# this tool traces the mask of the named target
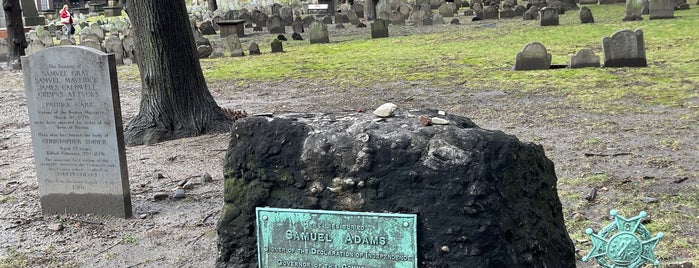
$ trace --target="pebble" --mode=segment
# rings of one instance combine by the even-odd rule
[[[173,192],[171,197],[174,199],[180,199],[186,197],[185,189],[179,188]]]
[[[391,117],[396,109],[397,109],[397,105],[396,105],[392,103],[385,103],[377,108],[373,113],[375,115],[379,117],[385,118],[386,117]]]
[[[144,219],[147,218],[148,214],[140,214],[139,217],[140,219]]]
[[[652,197],[645,197],[641,198],[641,201],[645,203],[653,203],[657,202],[657,199]]]
[[[61,231],[65,228],[64,227],[62,223],[52,223],[54,224],[49,224],[48,227],[49,230],[52,231],[56,232]]]
[[[442,246],[441,249],[441,251],[444,253],[448,253],[450,252],[450,248],[449,247],[445,245],[446,246]]]
[[[437,125],[445,125],[449,124],[449,121],[445,119],[437,117],[431,118],[432,124]]]
[[[207,183],[212,182],[213,180],[212,176],[207,172],[205,172],[202,176],[202,182]]]
[[[157,201],[158,200],[163,200],[168,198],[169,194],[165,192],[156,192],[153,197],[153,199]]]

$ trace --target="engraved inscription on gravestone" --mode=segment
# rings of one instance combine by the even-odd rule
[[[123,138],[122,124],[114,55],[105,53],[91,48],[74,46],[60,46],[45,49],[29,56],[22,57],[24,72],[25,93],[27,98],[32,139],[42,209],[44,213],[86,213],[131,217],[131,204]]]
[[[257,224],[258,256],[259,267],[304,267],[333,268],[350,267],[379,268],[386,267],[409,268],[417,267],[416,214],[398,214],[291,209],[256,208]]]

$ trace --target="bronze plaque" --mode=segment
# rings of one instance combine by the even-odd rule
[[[261,268],[280,267],[345,268],[417,268],[417,258],[416,214],[399,214],[289,209],[267,208],[256,208],[257,219],[258,261]]]

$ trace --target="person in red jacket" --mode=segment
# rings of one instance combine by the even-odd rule
[[[64,5],[60,12],[61,23],[63,24],[63,31],[65,35],[69,37],[72,31],[73,25],[73,20],[72,15],[69,11],[68,9],[68,5]]]

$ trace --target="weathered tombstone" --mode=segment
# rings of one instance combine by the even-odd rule
[[[251,42],[249,47],[249,51],[250,55],[261,55],[261,52],[257,43],[255,42]]]
[[[347,14],[347,17],[349,21],[349,23],[356,26],[360,21],[360,17],[358,16],[356,11],[354,9],[350,9]]]
[[[517,53],[515,61],[514,70],[546,70],[550,68],[552,57],[551,53],[548,53],[544,45],[538,42],[530,42],[523,47],[522,51]]]
[[[282,34],[286,33],[285,28],[285,27],[280,16],[278,15],[271,15],[267,21],[267,27],[269,31],[270,34]]]
[[[43,43],[37,40],[32,40],[34,41],[30,41],[26,49],[25,50],[26,55],[31,55],[45,49],[45,47]]]
[[[115,55],[115,63],[119,65],[125,64],[124,63],[123,58],[124,52],[123,45],[121,40],[117,35],[113,34],[111,34],[106,38],[105,43],[105,47],[106,53],[111,53]]]
[[[200,59],[210,57],[213,53],[213,49],[211,45],[199,45],[197,48],[197,54]]]
[[[298,33],[294,32],[293,34],[292,32],[292,40],[299,40],[299,41],[303,40],[303,37]]]
[[[305,32],[304,28],[304,24],[303,20],[300,19],[300,17],[296,17],[298,18],[292,23],[292,31],[295,33],[303,33]]]
[[[118,91],[116,67],[113,56],[94,49],[75,46],[59,46],[45,49],[29,56],[22,57],[22,62],[35,161],[42,211],[51,214],[96,214],[128,217],[132,215],[128,175],[122,129],[122,123]]]
[[[599,67],[600,67],[600,57],[593,52],[592,49],[586,48],[579,51],[574,55],[570,55],[570,60],[569,67],[572,68]]]
[[[382,19],[377,19],[372,23],[371,24],[371,37],[374,38],[382,38],[389,37],[388,26],[388,22]]]
[[[553,8],[557,10],[559,15],[564,14],[565,14],[565,9],[564,5],[562,1],[557,0],[555,1],[554,1],[549,4],[548,5],[549,8]]]
[[[649,4],[649,19],[653,20],[654,19],[663,19],[674,18],[674,0],[652,0]]]
[[[338,13],[336,15],[335,13],[334,19],[335,23],[339,24],[340,23],[348,23],[350,22],[349,18],[346,14]]]
[[[90,47],[91,48],[101,51],[105,51],[104,47],[97,41],[93,39],[87,39],[81,41],[80,46]]]
[[[396,10],[393,10],[390,17],[390,21],[392,25],[405,25],[405,16],[403,16],[403,14]]]
[[[505,8],[500,11],[500,18],[503,19],[510,18],[514,18],[515,16],[514,10],[510,8]]]
[[[324,16],[321,20],[322,23],[327,24],[333,24],[333,17],[328,15],[329,16]],[[308,28],[312,22],[316,20],[315,19],[311,20],[308,20],[304,19],[304,27],[307,23]]]
[[[257,262],[257,237],[254,231],[256,220],[265,220],[264,216],[257,218],[256,207],[285,208],[357,212],[370,211],[397,214],[417,214],[417,255],[394,252],[383,258],[353,254],[331,247],[325,242],[296,240],[294,232],[284,242],[284,253],[273,247],[259,249],[276,256],[275,261],[295,260],[293,253],[306,256],[315,251],[318,259],[332,257],[331,264],[382,268],[393,267],[546,267],[575,268],[575,248],[566,231],[561,204],[556,191],[557,180],[553,163],[547,158],[541,145],[523,142],[500,131],[482,129],[465,117],[450,115],[439,116],[436,111],[404,112],[398,109],[389,120],[380,121],[371,113],[293,114],[271,117],[246,117],[236,122],[232,129],[225,169],[224,204],[217,229],[219,235],[217,267],[266,267]],[[285,224],[296,222],[295,228],[310,230],[323,229],[331,240],[347,241],[337,221],[309,221],[308,225],[285,217]],[[350,226],[359,236],[386,229],[373,224]],[[424,126],[416,119],[422,115],[449,121],[448,125]],[[360,253],[375,253],[382,246],[367,241]],[[411,260],[418,258],[418,264],[398,264],[397,256]],[[387,243],[411,243],[386,236]],[[358,265],[363,262],[373,257],[371,265]],[[308,267],[325,262],[308,262]],[[411,227],[402,223],[395,227]],[[281,230],[281,235],[286,235],[286,228]],[[310,247],[308,254],[302,251]]]
[[[546,7],[540,10],[540,16],[541,18],[540,22],[540,26],[555,26],[559,25],[559,14],[557,9],[553,8]]]
[[[386,21],[390,21],[391,7],[390,3],[386,0],[379,0],[377,4],[376,5],[376,12],[377,16],[376,19],[381,19]]]
[[[122,41],[125,53],[126,58],[130,59],[132,62],[136,62],[134,53],[135,51],[135,42],[134,38],[130,36],[125,36]]]
[[[355,2],[353,6],[352,4],[352,11],[353,9],[356,13],[357,17],[362,18],[364,18],[364,5],[363,5],[359,3]]]
[[[293,10],[292,8],[288,6],[285,6],[280,9],[280,14],[279,14],[282,20],[282,24],[285,26],[291,26],[291,25],[293,21]]]
[[[579,18],[582,24],[589,23],[594,23],[594,18],[590,9],[586,6],[582,6],[579,11]]]
[[[445,23],[444,19],[443,18],[440,14],[436,13],[437,14],[433,14],[432,19],[432,25],[444,25]]]
[[[483,15],[481,18],[485,20],[486,19],[499,19],[499,11],[495,6],[489,5],[483,9]]]
[[[454,17],[454,10],[452,6],[448,4],[452,4],[453,6],[453,3],[445,3],[441,5],[438,10],[439,14],[443,17]]]
[[[523,16],[525,11],[526,12],[527,12],[527,8],[522,5],[516,5],[513,12],[513,17],[518,17],[518,18]]]
[[[201,23],[199,27],[199,31],[204,35],[214,35],[216,34],[216,30],[215,30],[211,21],[205,21]]]
[[[60,46],[75,45],[76,45],[76,41],[72,38],[66,37],[65,36],[60,39],[59,44]]]
[[[645,52],[643,32],[640,28],[634,31],[626,30],[621,30],[616,32],[610,37],[604,37],[602,40],[602,47],[604,55],[604,67],[647,67],[647,62]]]
[[[244,52],[239,38],[237,35],[231,35],[227,37],[222,39],[225,49],[229,52],[231,57],[239,57],[244,56]]]
[[[91,33],[95,34],[99,39],[96,41],[103,41],[105,37],[105,33],[104,31],[99,24],[93,23],[89,25],[89,28]]]
[[[310,40],[310,44],[316,44],[329,43],[329,35],[327,27],[327,25],[323,23],[315,21],[315,22],[311,23],[309,30],[310,35],[309,40]]]
[[[0,61],[6,62],[8,60],[9,52],[9,46],[7,42],[6,38],[0,38]]]
[[[283,52],[283,45],[281,41],[279,39],[275,38],[271,43],[271,53],[279,53]]]
[[[632,21],[643,20],[642,13],[643,8],[644,4],[644,0],[626,0],[626,16],[621,20],[626,21]]]
[[[531,6],[523,15],[523,20],[537,20],[539,16],[538,17],[539,12],[539,8],[535,6]]]

